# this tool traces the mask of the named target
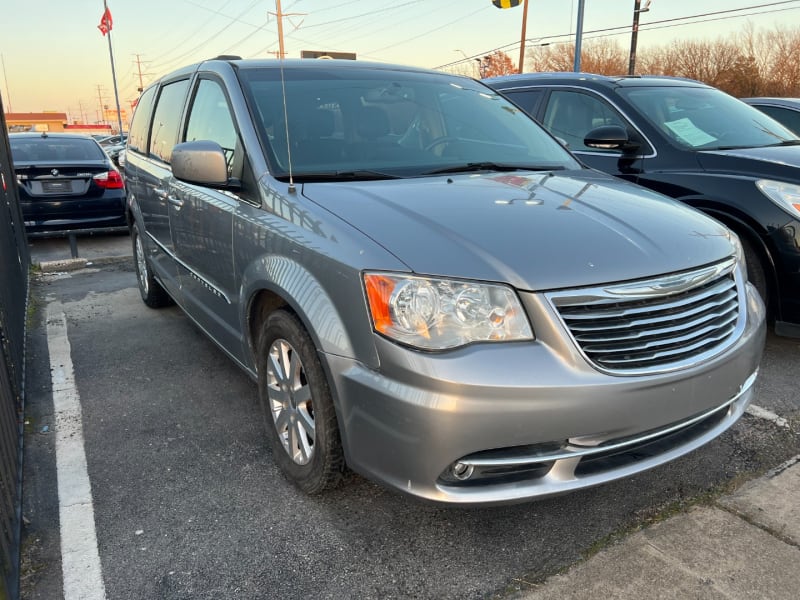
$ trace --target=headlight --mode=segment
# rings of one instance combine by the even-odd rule
[[[741,267],[743,273],[747,277],[747,267],[746,258],[743,246],[739,237],[735,232],[729,230],[729,238],[734,248],[734,257]]]
[[[500,285],[382,273],[364,273],[365,289],[375,331],[399,342],[422,349],[437,350],[452,348],[475,342],[492,342],[532,340],[533,333],[518,298],[511,288]]]
[[[788,212],[795,217],[800,216],[800,186],[794,184],[783,182],[763,179],[756,181],[756,185],[760,191],[777,205]]]

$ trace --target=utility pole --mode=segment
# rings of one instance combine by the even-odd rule
[[[279,45],[278,58],[283,60],[285,57],[283,30],[283,17],[300,16],[306,13],[283,13],[281,7],[281,0],[275,0],[276,8],[276,13],[267,13],[276,16],[277,20],[278,28]]]
[[[0,56],[0,63],[2,63],[6,91],[7,107],[8,105],[7,112],[9,113],[13,112],[11,104],[10,91],[8,84],[6,66],[5,68],[4,57],[1,53]]]
[[[526,33],[526,29],[528,9],[528,0],[524,0],[523,11],[521,34],[520,53],[518,68],[518,73],[523,73],[524,67],[525,51]]]
[[[630,50],[629,59],[628,75],[633,76],[635,72],[636,51],[637,47],[639,22],[639,17],[640,13],[649,11],[650,0],[647,0],[644,7],[641,7],[641,0],[634,0],[634,8]]]
[[[284,16],[281,10],[281,4],[280,0],[276,0],[276,7],[277,13],[276,13],[278,24],[279,46],[279,59],[284,59],[285,57],[284,43],[283,32],[283,18]]]
[[[140,94],[144,89],[143,78],[143,74],[141,68],[141,54],[135,54],[138,74],[139,84],[137,90]]]
[[[97,87],[99,106],[100,109],[98,121],[103,122],[101,123],[106,123],[105,116],[105,107],[104,103],[100,84],[98,84]]]

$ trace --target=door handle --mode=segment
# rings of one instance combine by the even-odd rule
[[[168,195],[167,198],[168,202],[178,208],[181,208],[184,204],[184,200],[180,198],[170,195]]]
[[[154,187],[153,192],[158,199],[162,200],[167,199],[168,195],[167,191],[165,189],[159,188],[155,188]]]

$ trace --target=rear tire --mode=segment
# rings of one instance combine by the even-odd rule
[[[297,317],[285,310],[277,310],[269,316],[262,325],[258,341],[258,389],[266,428],[274,459],[287,478],[307,494],[316,494],[335,487],[342,482],[345,465],[336,415],[326,376],[320,362],[313,342]]]
[[[174,303],[172,299],[152,274],[146,256],[138,225],[134,223],[131,229],[131,236],[133,248],[133,255],[139,291],[143,301],[146,305],[152,308],[158,308],[170,305]]]

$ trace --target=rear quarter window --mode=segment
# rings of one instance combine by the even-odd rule
[[[150,118],[152,114],[153,102],[157,87],[151,87],[144,92],[138,101],[131,125],[128,140],[128,150],[141,153],[144,153],[147,147]]]

